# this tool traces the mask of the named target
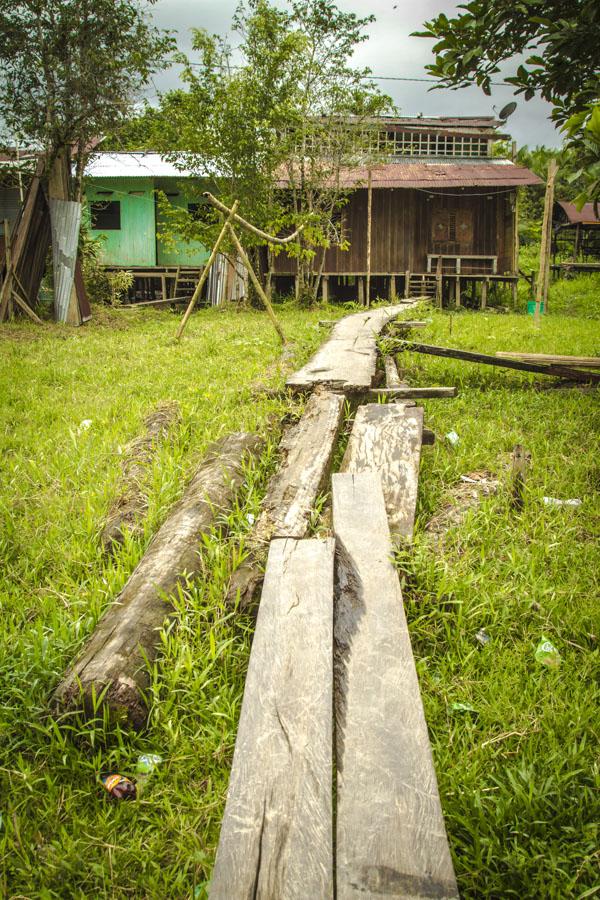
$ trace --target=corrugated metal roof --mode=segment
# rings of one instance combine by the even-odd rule
[[[524,167],[517,166],[507,160],[488,160],[480,162],[455,162],[421,161],[417,162],[398,160],[399,161],[372,167],[372,189],[383,188],[427,189],[444,188],[488,187],[505,187],[542,184],[541,179]],[[343,188],[366,187],[368,179],[368,166],[359,166],[343,171],[340,181]],[[289,180],[284,177],[279,182],[279,187],[285,187]]]
[[[557,201],[564,211],[568,219],[571,224],[600,224],[600,219],[595,213],[593,203],[585,203],[581,210],[578,210],[574,203],[563,201]]]
[[[180,169],[157,153],[153,152],[96,152],[88,163],[85,170],[85,176],[95,178],[106,178],[125,177],[129,178],[144,177],[188,177],[192,175],[191,171]]]

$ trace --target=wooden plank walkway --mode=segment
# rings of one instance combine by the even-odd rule
[[[210,892],[211,900],[322,900],[333,898],[332,801],[332,743],[333,587],[334,541],[282,539],[271,544],[246,684],[225,812]]]
[[[320,383],[347,393],[364,392],[372,386],[376,370],[377,355],[376,340],[386,325],[395,318],[405,309],[415,304],[408,303],[379,308],[345,317],[336,323],[329,338],[305,365],[305,366],[290,376],[286,383],[287,387],[296,391],[308,391]]]
[[[230,603],[238,600],[241,608],[250,606],[260,586],[268,541],[276,537],[289,537],[302,538],[306,536],[318,495],[327,485],[337,437],[342,425],[344,406],[344,395],[318,389],[310,397],[300,420],[286,429],[280,445],[281,465],[270,482],[262,505],[262,509],[249,540],[249,555],[232,575],[228,595]]]
[[[412,540],[416,507],[423,424],[423,409],[419,407],[406,407],[394,404],[366,404],[357,409],[352,431],[341,468],[342,472],[356,473],[366,471],[376,471],[381,478],[389,526],[391,533]]]
[[[435,773],[398,577],[390,558],[392,551],[380,478],[373,472],[333,475],[333,518],[337,547],[337,580],[339,584],[334,629],[337,786],[336,889],[337,900],[364,900],[368,898],[456,898],[458,894],[440,804]]]

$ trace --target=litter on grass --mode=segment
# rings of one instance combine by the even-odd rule
[[[92,419],[84,419],[80,424],[77,429],[77,433],[80,434],[89,429],[92,425]]]
[[[134,782],[126,777],[117,773],[113,773],[106,776],[102,776],[100,780],[103,786],[106,790],[111,798],[117,800],[135,800],[137,795],[136,786]]]
[[[152,774],[163,761],[162,757],[158,754],[143,754],[139,756],[136,767],[136,771],[141,775],[147,775]]]
[[[566,499],[561,499],[550,497],[544,496],[543,499],[544,504],[550,506],[564,506],[577,507],[582,504],[582,500],[578,498]]]
[[[453,702],[450,707],[452,712],[462,712],[477,713],[476,709],[471,705],[466,703],[458,702]]]
[[[458,434],[454,430],[445,435],[445,439],[453,446],[458,444],[460,439]]]
[[[538,645],[535,652],[535,657],[538,662],[550,668],[558,668],[561,662],[561,657],[557,649],[548,638],[542,635],[542,639]]]
[[[483,646],[489,643],[491,639],[490,637],[482,627],[475,636],[475,639]]]

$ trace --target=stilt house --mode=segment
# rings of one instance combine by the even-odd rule
[[[558,275],[569,272],[600,272],[600,218],[595,214],[593,203],[586,203],[580,211],[573,202],[558,201],[554,203],[553,216],[553,240],[552,244],[553,260],[553,271]]]
[[[527,169],[494,155],[494,143],[509,137],[498,132],[502,123],[492,117],[451,117],[429,118],[382,117],[377,124],[385,155],[372,164],[344,169],[340,181],[350,194],[342,211],[341,236],[349,245],[348,251],[332,246],[325,253],[322,286],[325,297],[355,297],[365,300],[365,276],[370,275],[370,298],[400,295],[407,297],[426,295],[460,300],[466,289],[484,305],[490,284],[504,284],[516,292],[518,273],[517,191],[520,186],[542,184],[539,178]],[[276,258],[273,274],[277,290],[290,292],[296,272],[296,261],[281,254]],[[368,205],[372,205],[370,229],[368,221]],[[369,232],[371,236],[370,255],[366,241]],[[372,195],[369,203],[369,172]]]

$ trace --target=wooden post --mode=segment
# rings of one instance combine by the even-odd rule
[[[516,188],[514,196],[514,220],[513,261],[513,269],[514,273],[518,274],[519,268],[519,232],[518,228],[519,224],[519,192]]]
[[[395,302],[396,296],[396,276],[391,274],[389,284],[389,298],[391,303]]]
[[[322,275],[322,300],[323,304],[328,304],[329,294],[328,288],[329,286],[329,275]]]
[[[442,309],[443,305],[442,292],[442,256],[439,256],[436,267],[436,299],[438,307]]]
[[[262,287],[258,278],[255,273],[250,261],[233,228],[229,221],[227,225],[231,239],[247,271],[256,291],[263,303],[278,336],[284,345],[287,343],[285,335],[279,322],[276,317],[271,304]]]
[[[488,280],[484,279],[481,286],[481,299],[480,308],[485,309],[487,305],[488,287]]]
[[[456,307],[461,307],[461,280],[459,276],[457,276],[455,282],[455,303]]]
[[[405,275],[404,299],[410,299],[410,271],[406,269]]]
[[[518,281],[516,280],[511,282],[511,286],[512,300],[513,309],[517,310],[518,300]]]
[[[554,186],[557,170],[556,160],[552,159],[549,163],[548,169],[541,240],[539,268],[536,289],[536,300],[534,322],[539,325],[542,302],[547,312],[551,231],[553,199],[554,195]]]
[[[5,262],[7,275],[7,279],[11,268],[12,255],[11,250],[11,245],[10,224],[7,218],[3,220],[5,250]],[[13,302],[12,295],[9,290],[7,305],[7,316],[10,320],[13,315]]]
[[[372,171],[369,167],[368,176],[368,197],[367,220],[367,266],[366,287],[365,304],[367,308],[370,306],[370,293],[371,271],[371,247],[372,225]]]
[[[300,292],[300,277],[298,272],[294,277],[294,286],[295,300],[297,304],[299,302]]]
[[[576,226],[575,240],[574,251],[574,261],[577,261],[579,257],[581,244],[581,225],[579,222]]]
[[[357,276],[358,298],[358,304],[364,306],[365,304],[364,281],[363,276]]]
[[[176,335],[176,339],[180,340],[189,318],[198,299],[199,299],[203,286],[207,279],[211,268],[215,260],[221,244],[227,232],[230,222],[235,215],[239,202],[236,200],[228,217],[224,222],[213,249],[199,280],[185,313]]]

